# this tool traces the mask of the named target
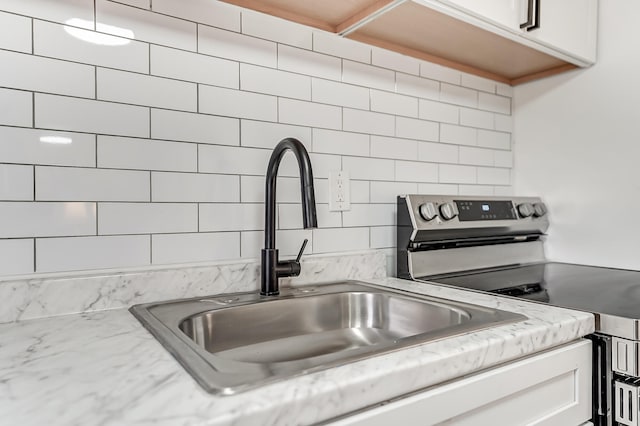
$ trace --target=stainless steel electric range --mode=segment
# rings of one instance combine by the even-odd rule
[[[640,272],[546,261],[544,250],[544,237],[549,225],[546,207],[538,197],[475,197],[428,195],[405,195],[398,197],[397,222],[397,277],[429,282],[527,299],[537,302],[592,312],[596,319],[596,333],[590,336],[594,346],[593,422],[596,426],[615,425],[639,426],[640,374]]]

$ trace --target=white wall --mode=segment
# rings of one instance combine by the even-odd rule
[[[511,143],[511,91],[510,87],[210,0],[153,0],[121,0],[0,0],[0,275],[109,268],[257,257],[262,243],[264,174],[271,149],[282,137],[299,137],[310,150],[315,177],[320,229],[302,230],[297,175],[292,157],[284,161],[278,188],[279,216],[278,246],[286,256],[296,253],[303,238],[310,238],[307,254],[378,248],[394,253],[396,195],[402,193],[501,194],[510,191],[512,162]],[[351,174],[352,209],[344,213],[328,211],[328,178],[330,171],[343,169]],[[107,32],[128,36],[116,47],[87,43],[69,34],[75,31],[89,36]],[[65,137],[68,144],[45,143],[47,136]]]
[[[546,254],[552,259],[580,263],[640,269],[640,225],[637,218],[640,207],[640,40],[635,30],[640,10],[640,3],[635,1],[604,1],[600,2],[598,55],[597,64],[590,69],[577,71],[516,87],[514,91],[515,115],[515,157],[514,192],[523,195],[541,195],[549,206],[551,223]]]

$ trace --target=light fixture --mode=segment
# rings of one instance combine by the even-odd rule
[[[100,23],[95,24],[98,32],[90,30],[93,28],[93,22],[77,18],[73,18],[66,21],[64,28],[67,33],[80,40],[94,44],[108,46],[120,46],[129,44],[135,37],[134,31],[128,29]]]

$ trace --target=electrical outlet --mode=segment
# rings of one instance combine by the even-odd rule
[[[350,184],[349,173],[345,171],[331,171],[329,179],[329,211],[346,211],[350,210]]]

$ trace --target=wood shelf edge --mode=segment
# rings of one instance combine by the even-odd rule
[[[539,72],[534,73],[517,78],[513,79],[508,83],[514,86],[536,80],[580,68],[573,64],[568,63],[557,67]]]

